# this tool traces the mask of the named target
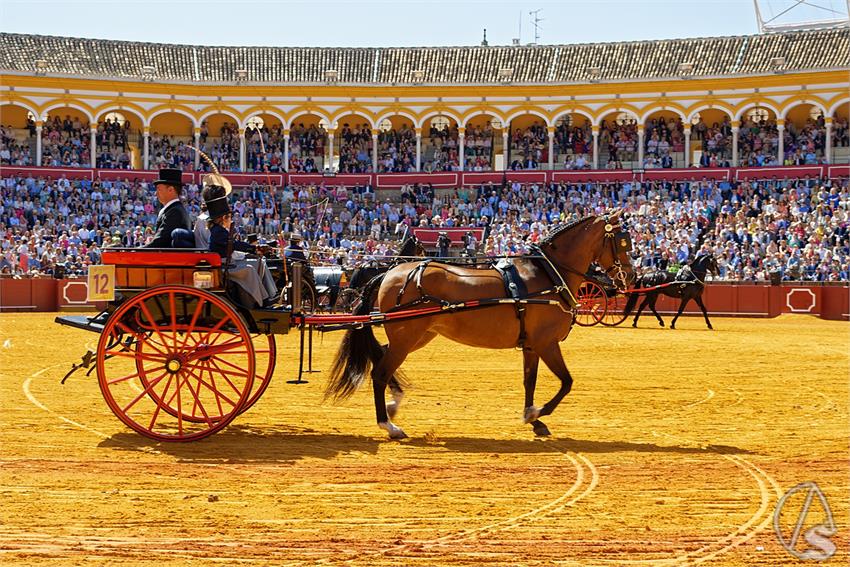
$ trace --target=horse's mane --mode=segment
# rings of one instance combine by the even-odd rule
[[[589,220],[596,218],[595,216],[591,215],[572,221],[566,224],[560,226],[543,239],[539,241],[539,245],[543,245],[550,244],[555,239],[565,232]]]

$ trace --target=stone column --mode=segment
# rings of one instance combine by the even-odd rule
[[[197,127],[194,130],[194,147],[200,151],[200,141],[201,129]],[[199,170],[201,157],[199,151],[194,151],[194,170]]]
[[[458,138],[459,142],[458,146],[459,154],[459,160],[460,172],[464,171],[465,167],[465,128],[461,126],[458,130]]]
[[[242,173],[246,170],[246,150],[245,129],[241,127],[238,132],[239,134],[239,168]]]
[[[146,126],[143,130],[143,161],[142,165],[144,170],[148,170],[150,165],[150,157],[149,153],[150,141],[150,128]]]
[[[825,118],[826,137],[824,149],[825,155],[826,160],[828,164],[833,164],[832,155],[832,139],[833,119],[830,117]]]
[[[422,132],[422,128],[415,128],[416,140],[416,148],[415,169],[417,172],[421,171],[421,154]]]
[[[372,132],[372,171],[376,173],[378,172],[378,132],[374,130]]]
[[[638,125],[638,164],[637,168],[641,170],[644,166],[645,138],[645,129],[643,124]]]
[[[509,157],[510,159],[509,136],[509,129],[507,126],[503,126],[502,134],[503,152],[503,162],[504,170],[508,170],[510,168]]]
[[[548,135],[548,168],[551,172],[554,168],[555,159],[554,152],[554,140],[555,128],[556,127],[552,126],[547,127]]]
[[[689,168],[691,165],[691,152],[690,148],[691,130],[689,127],[684,130],[684,167]]]
[[[97,149],[96,145],[97,127],[97,123],[92,123],[90,126],[90,144],[89,148],[90,152],[90,168],[96,168],[97,164]]]
[[[283,169],[288,172],[289,165],[290,151],[290,129],[284,129],[284,142],[283,165]]]
[[[732,128],[731,128],[733,137],[732,140],[732,167],[739,167],[738,150],[738,144],[740,125],[739,121],[732,121]]]
[[[593,145],[592,150],[593,154],[592,159],[592,164],[593,169],[599,169],[599,138],[600,134],[598,125],[592,125],[592,131]]]
[[[778,137],[777,160],[777,165],[784,165],[784,139],[785,123],[784,119],[778,119],[777,122]]]
[[[334,141],[334,130],[328,130],[327,133],[328,141],[328,145],[327,162],[323,164],[322,170],[327,169],[333,171]]]
[[[42,166],[42,157],[43,150],[42,143],[42,139],[43,121],[36,121],[36,166]]]

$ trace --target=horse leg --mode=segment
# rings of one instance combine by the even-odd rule
[[[372,372],[372,381],[377,424],[381,428],[388,432],[390,439],[402,439],[407,437],[403,430],[393,424],[390,420],[385,396],[385,392],[390,380],[394,378],[394,374],[406,357],[406,353],[393,349],[391,344],[386,350],[383,357],[375,366]]]
[[[643,299],[634,318],[632,326],[637,327],[638,320],[643,310],[647,305],[649,301],[649,295],[643,297]]]
[[[649,302],[650,309],[655,316],[658,321],[660,327],[664,327],[664,322],[657,311],[655,306],[658,298],[658,294],[652,296]]]
[[[548,368],[560,379],[561,385],[557,393],[541,408],[530,407],[531,411],[526,413],[526,420],[531,422],[537,435],[546,435],[548,432],[548,428],[536,418],[551,414],[556,408],[565,396],[570,392],[573,381],[567,368],[557,342],[553,342],[538,354]]]
[[[708,314],[703,302],[700,294],[695,297],[696,302],[701,309],[703,313],[708,329],[713,329],[713,328],[710,322]]]
[[[537,419],[541,410],[533,405],[534,394],[536,386],[538,367],[540,356],[530,348],[523,349],[525,402],[524,409],[524,422],[532,424],[534,433],[538,436],[546,436],[550,435],[548,428],[541,422]]]
[[[397,413],[404,396],[403,388],[399,380],[393,374],[388,381],[388,386],[393,399],[386,404],[387,413],[389,418],[393,419]],[[424,335],[413,347],[410,352],[420,349],[426,345],[437,336],[437,332],[429,332]]]
[[[683,295],[678,311],[671,323],[671,329],[675,329],[675,325],[677,320],[682,313],[685,307],[691,298],[686,295]]]

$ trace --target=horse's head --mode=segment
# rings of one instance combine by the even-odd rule
[[[612,214],[598,217],[591,223],[591,230],[599,233],[600,246],[596,250],[593,260],[599,264],[620,291],[627,289],[636,278],[636,274],[632,265],[630,253],[632,249],[632,241],[630,236],[623,225],[621,217],[621,210]]]
[[[719,276],[719,270],[716,257],[712,253],[706,252],[702,252],[696,256],[691,266],[692,271],[699,276],[702,280],[707,272],[715,276]]]
[[[421,241],[413,234],[409,234],[404,240],[398,255],[402,257],[422,257],[426,256],[426,251]]]
[[[558,228],[542,241],[540,247],[552,252],[552,256],[557,263],[573,273],[579,273],[583,275],[591,263],[595,262],[599,264],[618,289],[625,290],[636,278],[629,253],[632,248],[630,235],[624,230],[619,212],[611,215],[596,217],[589,217]]]

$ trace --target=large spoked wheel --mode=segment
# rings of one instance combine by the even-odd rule
[[[602,321],[606,315],[607,305],[607,299],[603,287],[592,281],[586,280],[580,285],[577,295],[578,304],[575,322],[582,326],[591,326],[596,325]]]
[[[240,413],[244,413],[256,403],[267,389],[274,373],[276,364],[276,343],[275,334],[261,334],[252,335],[256,361],[255,368],[255,372],[251,395],[245,405],[241,408]]]
[[[254,344],[243,319],[226,300],[203,290],[181,286],[160,286],[142,292],[126,301],[112,314],[102,332],[97,351],[97,372],[100,389],[111,410],[125,424],[144,436],[161,441],[192,441],[208,436],[223,428],[241,412],[252,397],[256,365]]]
[[[609,295],[607,298],[606,313],[600,322],[606,326],[617,326],[621,324],[626,320],[627,316],[625,312],[625,307],[628,300],[628,295],[617,293],[614,295]]]

